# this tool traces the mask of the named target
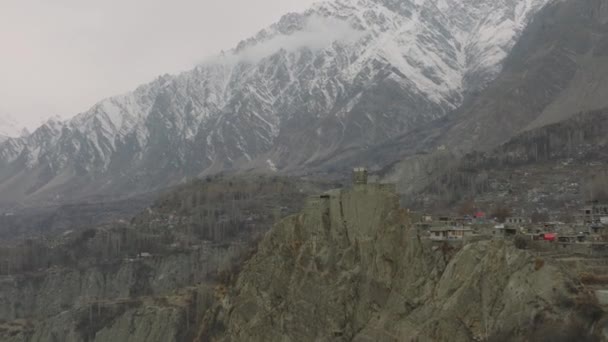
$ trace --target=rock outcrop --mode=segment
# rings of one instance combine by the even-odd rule
[[[204,311],[212,293],[205,281],[231,254],[227,248],[215,248],[187,253],[127,261],[115,265],[93,266],[87,269],[56,267],[37,274],[0,277],[0,341],[42,342],[51,341],[185,341],[192,332]]]
[[[39,274],[12,276],[3,276],[0,280],[0,321],[9,321],[19,319],[42,319],[56,315],[74,306],[88,303],[129,299],[145,296],[163,296],[188,285],[202,281],[211,274],[222,261],[222,257],[229,252],[219,248],[208,251],[139,260],[112,265],[90,267],[89,269],[55,268]]]
[[[199,336],[200,341],[467,341],[504,338],[525,340],[535,331],[563,322],[562,327],[576,325],[588,332],[593,323],[601,318],[603,312],[569,271],[549,260],[540,260],[527,251],[518,249],[509,241],[483,241],[466,244],[462,247],[435,244],[421,237],[408,222],[407,212],[400,208],[398,197],[390,187],[382,185],[359,185],[350,190],[333,191],[309,200],[303,212],[282,221],[264,238],[257,253],[245,266],[235,285],[207,315]]]
[[[29,329],[21,327],[21,331],[0,335],[2,341],[13,342],[24,342],[28,341],[37,342],[57,341],[68,342],[93,341],[99,342],[124,341],[182,341],[186,327],[183,311],[179,308],[148,307],[139,309],[131,309],[124,312],[114,312],[115,316],[104,317],[99,321],[91,321],[101,319],[96,310],[93,309],[89,319],[89,310],[67,311],[37,325],[33,326]],[[103,328],[103,324],[109,325]]]

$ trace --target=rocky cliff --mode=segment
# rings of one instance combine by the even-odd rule
[[[431,341],[537,340],[583,331],[578,337],[583,340],[596,331],[590,328],[603,314],[575,276],[557,264],[539,259],[505,241],[484,241],[467,244],[462,247],[434,244],[420,236],[408,222],[407,211],[400,209],[397,195],[386,186],[367,185],[348,190],[330,192],[320,197],[310,199],[305,210],[280,222],[260,244],[258,253],[248,262],[235,285],[207,315],[199,336],[200,341]],[[533,334],[548,327],[552,330],[540,339]]]
[[[42,273],[12,276],[1,276],[0,281],[0,340],[37,342],[60,341],[185,341],[196,325],[197,317],[201,317],[212,292],[203,284],[225,260],[225,256],[230,256],[230,251],[224,248],[217,248],[202,252],[128,261],[114,265],[94,266],[87,269],[55,268]]]

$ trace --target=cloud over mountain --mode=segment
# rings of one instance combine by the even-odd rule
[[[313,15],[306,18],[302,29],[291,34],[281,34],[237,52],[232,56],[238,61],[242,61],[254,63],[279,51],[284,50],[288,52],[293,52],[303,48],[307,48],[314,51],[324,49],[336,42],[347,44],[353,43],[364,36],[364,32],[357,30],[347,22],[343,20],[335,18],[328,18],[317,15]]]

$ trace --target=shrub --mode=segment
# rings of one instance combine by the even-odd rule
[[[515,237],[514,242],[515,247],[519,249],[527,249],[528,247],[528,241],[530,241],[523,236],[518,235],[518,236]]]
[[[503,223],[507,220],[505,219],[509,217],[513,214],[512,213],[511,209],[506,206],[501,204],[502,205],[498,205],[492,213],[491,216],[496,218],[499,222]]]
[[[598,275],[587,273],[581,273],[580,278],[581,282],[586,285],[607,285],[608,283],[608,276],[604,275]]]
[[[535,271],[538,271],[543,268],[543,267],[545,263],[543,259],[537,258],[534,265]]]
[[[589,342],[600,341],[594,336],[590,335],[586,326],[580,322],[574,321],[569,323],[559,322],[548,322],[539,327],[529,335],[529,340],[537,342],[571,342],[575,341],[580,342]]]
[[[595,295],[588,292],[577,297],[575,303],[576,310],[582,318],[583,317],[586,321],[594,322],[600,319],[603,315],[603,311]]]
[[[521,327],[516,331],[496,331],[485,340],[491,342],[529,341],[534,342],[599,342],[598,338],[590,334],[587,326],[581,322],[576,320],[570,322],[556,321],[547,321],[543,318],[537,318],[534,323],[528,326]]]

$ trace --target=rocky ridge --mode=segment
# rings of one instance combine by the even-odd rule
[[[11,116],[1,113],[0,114],[0,143],[4,142],[10,137],[18,137],[22,135],[22,131],[25,131],[25,129],[19,127],[15,119]]]
[[[58,269],[34,276],[9,277],[3,276],[0,283],[2,310],[0,314],[0,338],[4,341],[124,341],[181,341],[194,333],[188,329],[196,323],[196,317],[201,315],[210,299],[205,299],[211,292],[203,287],[187,287],[193,283],[193,278],[203,277],[211,272],[208,257],[214,257],[212,252],[205,257],[183,255],[163,260],[140,260],[113,267],[94,267],[85,271]]]
[[[245,266],[236,283],[207,316],[199,337],[200,341],[294,341],[305,340],[328,341],[429,341],[536,340],[534,334],[549,327],[555,328],[549,336],[567,335],[572,322],[580,323],[583,331],[588,331],[599,319],[592,295],[585,291],[577,277],[557,263],[547,260],[541,262],[528,251],[517,249],[509,241],[484,241],[465,244],[462,248],[432,243],[422,238],[408,222],[406,211],[399,208],[398,196],[385,186],[367,185],[348,190],[336,191],[311,199],[303,212],[282,221],[263,240],[256,255]]]

